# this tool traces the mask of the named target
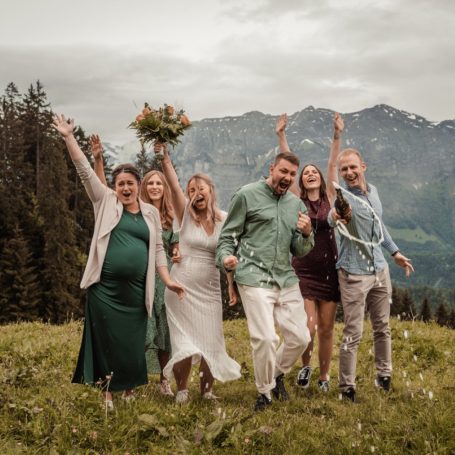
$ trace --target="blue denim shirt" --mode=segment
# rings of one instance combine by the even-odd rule
[[[360,189],[343,186],[348,192],[343,191],[343,195],[351,206],[352,210],[352,219],[346,226],[349,234],[366,242],[378,243],[380,239],[380,229],[379,224],[381,224],[383,233],[383,240],[382,245],[369,246],[353,241],[340,233],[340,241],[339,258],[336,265],[337,270],[341,268],[350,274],[365,275],[374,274],[385,269],[387,263],[382,251],[381,246],[391,254],[396,253],[399,249],[392,239],[382,220],[382,205],[376,187],[368,183],[367,194],[364,194]],[[366,207],[351,194],[359,198],[364,201],[373,209],[380,221],[374,217],[370,209]],[[328,216],[328,222],[332,227],[335,225],[331,215],[333,207]]]

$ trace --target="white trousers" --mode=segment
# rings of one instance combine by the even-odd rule
[[[250,336],[250,342],[252,349],[256,386],[259,393],[268,394],[275,386],[275,378],[278,374],[289,372],[298,358],[302,355],[310,341],[310,336],[307,324],[307,317],[304,307],[304,303],[298,284],[290,287],[281,289],[275,285],[272,289],[254,287],[238,284],[240,294],[247,319]],[[275,324],[278,326],[283,337],[283,341],[278,349],[279,339],[275,329]]]

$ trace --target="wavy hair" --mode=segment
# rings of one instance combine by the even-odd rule
[[[163,195],[161,201],[159,210],[161,222],[163,229],[171,229],[172,227],[174,216],[175,216],[172,203],[171,195],[171,191],[168,183],[163,173],[157,170],[152,170],[145,174],[143,178],[140,189],[140,197],[144,202],[152,204],[152,200],[151,200],[147,190],[147,184],[150,179],[155,175],[159,177],[163,185]]]
[[[212,179],[207,175],[203,173],[197,173],[192,176],[188,181],[186,188],[186,195],[190,201],[189,208],[189,212],[194,221],[199,225],[201,221],[201,219],[194,208],[193,202],[198,193],[197,190],[195,194],[192,199],[189,193],[189,186],[192,181],[196,180],[196,184],[200,181],[204,182],[209,186],[210,190],[210,196],[207,202],[207,219],[212,221],[213,225],[218,221],[222,221],[221,212],[217,203],[215,189]]]
[[[302,182],[302,177],[305,170],[308,166],[312,166],[316,169],[319,174],[321,183],[319,190],[319,197],[321,200],[327,198],[327,186],[325,180],[321,171],[318,166],[315,165],[315,164],[309,163],[305,165],[304,166],[300,174],[298,183],[299,185],[300,191],[300,195],[301,199],[307,199],[308,197],[308,193]]]

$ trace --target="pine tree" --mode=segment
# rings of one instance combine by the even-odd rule
[[[455,310],[453,307],[449,315],[447,326],[452,329],[455,329]]]
[[[417,314],[414,302],[408,290],[404,290],[402,300],[402,319],[411,320],[413,320]]]
[[[0,288],[2,292],[0,299],[0,322],[4,323],[12,321],[31,321],[39,319],[39,307],[41,299],[41,293],[38,273],[28,244],[20,228],[16,226],[13,236],[6,242],[0,262]]]
[[[147,153],[143,144],[141,144],[141,148],[139,152],[138,152],[136,156],[135,165],[138,169],[142,178],[152,167],[153,157],[151,157],[149,153]]]
[[[438,306],[435,312],[435,320],[438,324],[442,326],[447,324],[448,320],[447,308],[446,307],[443,301]]]
[[[390,311],[390,315],[393,316],[402,317],[403,307],[403,299],[401,290],[395,286],[392,286],[392,293],[391,297],[392,301]]]
[[[420,311],[419,318],[424,322],[429,322],[432,318],[431,308],[428,300],[426,296],[422,303],[421,309]]]

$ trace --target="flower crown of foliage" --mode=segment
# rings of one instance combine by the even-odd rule
[[[157,109],[152,108],[146,102],[141,112],[129,126],[129,128],[136,130],[136,134],[139,140],[144,144],[156,141],[163,143],[168,143],[174,146],[180,142],[179,137],[184,134],[184,131],[192,125],[183,108],[177,112],[173,106],[165,104]]]

